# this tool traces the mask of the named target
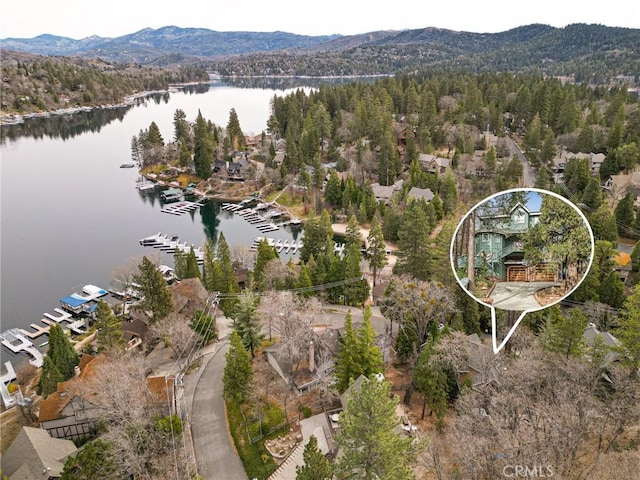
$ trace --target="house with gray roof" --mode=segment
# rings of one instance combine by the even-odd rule
[[[434,198],[434,193],[429,188],[421,189],[416,187],[412,187],[408,194],[408,198],[416,199],[420,199],[420,198],[424,199],[427,204]]]
[[[450,164],[450,159],[436,156],[437,155],[425,154],[419,154],[418,160],[421,165],[422,169],[430,173],[439,173],[437,174],[445,173]]]
[[[55,479],[61,476],[66,458],[78,449],[72,441],[49,437],[48,431],[38,428],[24,427],[2,457],[1,463],[3,479],[5,475],[11,480],[38,479]]]
[[[583,335],[583,339],[585,346],[592,347],[598,342],[607,349],[609,350],[605,356],[605,363],[610,363],[616,361],[619,357],[619,353],[615,350],[620,347],[620,341],[608,332],[599,331],[595,324],[591,323],[585,328]]]
[[[380,202],[389,203],[393,194],[403,189],[404,184],[404,180],[400,179],[393,184],[388,186],[384,186],[374,182],[371,186],[376,201]]]

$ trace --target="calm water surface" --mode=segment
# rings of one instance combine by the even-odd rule
[[[260,133],[265,127],[270,111],[269,100],[288,91],[270,88],[239,88],[215,82],[210,87],[157,96],[129,109],[96,112],[49,120],[35,120],[19,127],[3,127],[0,148],[1,184],[1,241],[0,276],[1,330],[38,323],[44,312],[52,312],[59,300],[85,284],[108,285],[114,269],[132,257],[151,254],[159,251],[139,246],[139,239],[160,232],[179,235],[182,240],[199,246],[222,230],[230,244],[250,245],[260,232],[242,219],[220,210],[219,204],[210,204],[195,212],[180,217],[162,213],[159,201],[141,194],[133,188],[138,175],[136,169],[119,169],[120,164],[130,161],[130,139],[155,120],[165,140],[173,138],[173,114],[177,108],[184,110],[189,120],[194,120],[198,111],[218,125],[226,126],[230,109],[236,108],[244,133]],[[281,229],[268,235],[277,238],[291,239],[298,233]],[[161,262],[172,265],[172,257],[163,254]],[[2,357],[8,357],[7,349],[2,348]]]

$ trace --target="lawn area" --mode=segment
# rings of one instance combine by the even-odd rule
[[[277,198],[277,203],[288,208],[290,212],[299,218],[306,218],[307,215],[304,212],[304,207],[302,195],[296,194],[292,194],[289,189]],[[270,202],[281,192],[277,191],[267,196],[265,201]],[[307,213],[312,212],[312,202],[310,197],[307,202]]]
[[[232,401],[227,401],[226,404],[229,427],[237,450],[249,478],[266,479],[277,467],[273,459],[264,446],[264,439],[251,445],[245,427],[239,404]],[[274,416],[272,412],[269,416]]]

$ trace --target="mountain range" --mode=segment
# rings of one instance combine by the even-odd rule
[[[603,69],[629,75],[640,71],[640,30],[599,25],[575,24],[560,28],[539,24],[532,24],[497,33],[460,32],[432,27],[399,31],[379,31],[353,35],[308,36],[282,32],[222,32],[199,28],[184,28],[169,26],[156,29],[147,28],[131,34],[113,38],[93,36],[78,40],[47,34],[31,38],[7,38],[0,40],[1,49],[45,55],[91,57],[109,61],[156,65],[197,64],[227,74],[266,75],[282,74],[305,75],[333,75],[387,73],[428,65],[436,66],[445,63],[451,68],[499,71],[535,68],[564,70],[568,61],[573,71],[586,64],[591,65],[587,74]]]
[[[3,49],[35,54],[50,55],[98,57],[111,61],[146,63],[167,55],[178,54],[184,57],[216,58],[262,51],[284,50],[309,47],[333,40],[339,36],[306,36],[283,32],[223,32],[200,28],[182,28],[174,26],[167,26],[158,29],[146,28],[134,33],[112,38],[92,36],[77,40],[66,37],[45,34],[32,38],[7,38],[0,40],[0,44]]]

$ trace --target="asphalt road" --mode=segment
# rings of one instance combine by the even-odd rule
[[[536,176],[533,168],[523,153],[514,141],[510,137],[506,137],[511,152],[516,154],[521,162],[523,167],[523,187],[534,187],[536,180]]]
[[[206,354],[193,393],[193,399],[190,417],[191,421],[191,431],[199,475],[206,480],[248,480],[241,461],[234,449],[230,435],[227,428],[224,402],[222,394],[223,386],[222,380],[225,361],[225,355],[229,347],[228,342],[224,342],[213,354]]]

